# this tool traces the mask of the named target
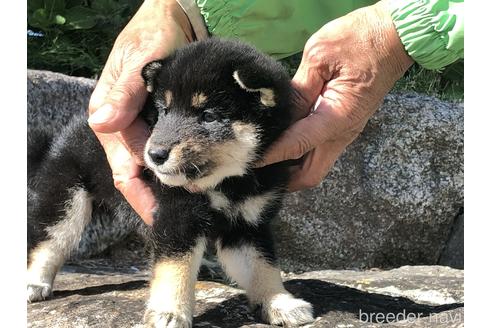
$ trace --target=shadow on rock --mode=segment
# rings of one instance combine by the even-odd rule
[[[392,318],[387,314],[392,314],[400,320],[418,317],[422,318],[438,313],[463,307],[464,303],[456,303],[441,305],[420,304],[404,297],[394,297],[386,295],[366,292],[353,288],[338,285],[315,279],[294,279],[284,283],[286,289],[296,296],[310,302],[313,306],[315,317],[322,317],[334,323],[344,321],[361,322],[361,313],[365,318],[381,314],[386,318]],[[248,303],[245,295],[239,295],[217,304],[194,319],[194,323],[204,327],[215,325],[223,328],[236,327],[255,323],[260,321],[258,314],[253,318],[249,312],[244,310]],[[396,322],[393,318],[389,322]],[[377,321],[383,323],[388,321]]]
[[[72,290],[54,290],[52,299],[59,299],[67,297],[74,295],[81,295],[85,296],[102,294],[104,293],[118,291],[127,291],[136,290],[144,288],[148,286],[148,281],[144,280],[140,280],[136,281],[131,281],[122,283],[114,284],[107,284],[95,286]]]

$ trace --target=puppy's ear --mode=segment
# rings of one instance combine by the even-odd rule
[[[149,63],[144,66],[141,73],[145,83],[146,87],[146,88],[149,93],[153,91],[155,87],[155,78],[160,70],[161,70],[163,66],[163,61],[161,60],[157,60],[159,61],[153,61]]]
[[[276,106],[274,86],[275,84],[272,73],[267,68],[259,66],[252,65],[249,67],[241,67],[233,72],[233,78],[241,88],[249,92],[260,92],[260,100],[262,104],[268,107],[272,107]]]

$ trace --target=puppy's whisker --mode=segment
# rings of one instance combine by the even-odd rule
[[[190,164],[195,167],[195,168],[201,176],[202,173],[198,166],[193,163]]]

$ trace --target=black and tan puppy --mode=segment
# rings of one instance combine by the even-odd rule
[[[154,250],[154,264],[150,295],[144,320],[149,327],[191,327],[194,301],[194,287],[202,256],[208,242],[216,246],[218,258],[229,276],[245,289],[252,306],[260,306],[264,319],[272,324],[294,326],[313,321],[311,304],[294,297],[284,289],[275,259],[269,224],[280,208],[288,176],[284,163],[256,169],[254,164],[290,123],[289,110],[292,105],[292,91],[288,76],[277,62],[238,42],[212,39],[192,44],[159,61],[152,62],[145,66],[142,74],[150,95],[142,116],[152,126],[152,133],[147,143],[144,156],[148,169],[144,173],[158,200],[152,227],[144,225],[113,185],[112,175],[102,148],[82,117],[78,118],[52,139],[49,149],[43,156],[31,156],[39,162],[29,164],[36,171],[30,173],[28,211],[29,244],[35,245],[30,249],[28,292],[28,301],[39,301],[50,295],[53,281],[57,271],[78,243],[83,229],[91,219],[93,211],[103,210],[112,214],[129,217]]]

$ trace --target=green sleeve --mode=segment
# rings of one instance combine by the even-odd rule
[[[377,0],[195,0],[204,19],[210,34],[230,38],[238,38],[255,46],[262,51],[280,59],[302,51],[306,41],[313,34],[329,21],[344,15],[358,8],[374,4]]]
[[[395,0],[391,2],[392,17],[401,40],[408,54],[419,64],[425,68],[430,69],[439,69],[448,65],[459,59],[464,58],[464,0]]]

